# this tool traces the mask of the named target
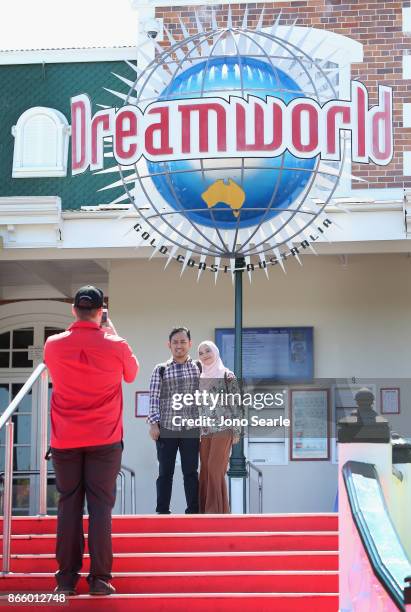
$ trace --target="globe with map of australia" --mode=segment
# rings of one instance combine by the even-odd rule
[[[275,216],[292,204],[308,183],[315,165],[315,159],[299,159],[287,152],[275,158],[254,158],[187,160],[147,163],[155,188],[173,209],[183,214],[197,224],[227,230],[254,226]],[[175,77],[159,96],[159,100],[185,99],[189,98],[241,96],[246,99],[249,94],[265,100],[268,95],[282,99],[286,104],[296,97],[302,97],[303,93],[294,80],[282,70],[261,59],[249,57],[221,56],[192,65]]]

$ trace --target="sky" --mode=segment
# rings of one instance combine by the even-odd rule
[[[113,46],[135,46],[137,41],[138,13],[132,6],[132,0],[0,0],[0,50],[9,50],[78,47]]]

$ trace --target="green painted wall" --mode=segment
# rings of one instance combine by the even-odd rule
[[[43,106],[54,108],[62,112],[70,124],[70,98],[81,93],[88,93],[94,104],[94,112],[99,109],[95,105],[121,106],[122,101],[104,90],[104,87],[127,93],[127,86],[114,77],[111,72],[124,76],[131,80],[135,74],[124,61],[102,62],[32,65],[0,66],[0,196],[35,196],[56,195],[61,197],[63,209],[77,209],[83,205],[93,205],[107,203],[124,193],[122,187],[100,192],[97,190],[120,177],[116,175],[96,176],[89,172],[71,177],[71,145],[69,150],[68,177],[58,178],[12,178],[12,165],[14,142],[11,130],[22,113],[30,107]]]

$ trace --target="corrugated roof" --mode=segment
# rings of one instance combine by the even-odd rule
[[[1,0],[0,5],[0,50],[31,50],[66,49],[96,47],[109,48],[113,46],[134,45],[138,38],[139,13],[130,0]]]
[[[40,51],[44,51],[81,50],[92,49],[96,50],[101,49],[123,49],[128,48],[132,49],[135,48],[135,45],[116,45],[114,46],[98,46],[60,47],[50,47],[19,49],[0,49],[0,53],[14,53]]]

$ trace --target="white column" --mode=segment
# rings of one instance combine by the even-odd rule
[[[339,497],[339,540],[340,546],[339,563],[340,579],[339,583],[340,601],[339,612],[352,612],[352,607],[350,581],[350,575],[352,575],[352,561],[359,557],[355,549],[359,540],[354,537],[355,531],[342,471],[343,467],[347,461],[358,461],[375,465],[388,507],[390,503],[392,476],[392,448],[391,443],[340,443],[338,448],[339,462],[339,481],[338,485]]]
[[[244,478],[230,478],[231,488],[231,514],[244,514]]]

